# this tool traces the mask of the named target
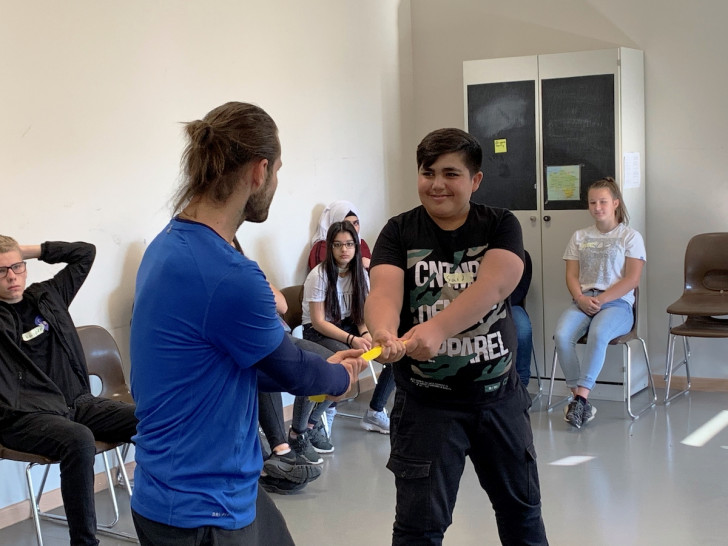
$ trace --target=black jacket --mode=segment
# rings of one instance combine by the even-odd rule
[[[88,243],[45,242],[41,246],[40,260],[49,263],[67,263],[68,265],[49,280],[27,286],[23,296],[35,303],[44,318],[58,335],[60,342],[67,353],[74,373],[79,377],[81,387],[78,393],[70,393],[71,400],[90,392],[88,373],[83,350],[68,308],[89,273],[95,257],[95,246]],[[39,412],[69,415],[64,395],[54,383],[21,350],[22,324],[12,305],[0,301],[0,422],[13,417],[19,412]]]

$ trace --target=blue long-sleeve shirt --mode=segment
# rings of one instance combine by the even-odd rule
[[[173,219],[149,246],[139,268],[131,330],[131,390],[137,406],[135,493],[131,505],[142,517],[184,529],[210,525],[228,529],[247,527],[255,518],[256,487],[262,464],[257,429],[257,388],[285,391],[301,395],[327,393],[337,395],[343,393],[349,384],[346,369],[299,350],[286,338],[276,314],[273,295],[263,274],[255,262],[240,254],[214,231],[203,224]]]

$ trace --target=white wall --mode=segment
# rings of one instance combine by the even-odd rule
[[[412,0],[412,21],[415,100],[413,136],[418,140],[430,130],[445,126],[463,127],[462,61],[467,60],[587,50],[625,46],[644,50],[645,64],[647,229],[645,235],[648,259],[646,267],[649,351],[655,372],[663,371],[668,328],[665,308],[682,293],[684,249],[690,237],[699,232],[728,231],[728,109],[725,104],[725,91],[728,87],[725,53],[728,49],[728,37],[723,28],[728,16],[728,4],[722,0],[703,0],[691,3],[674,0],[519,0],[505,3],[492,0]],[[725,340],[693,340],[693,376],[728,378]]]
[[[252,101],[266,109],[279,124],[283,164],[269,220],[261,225],[245,224],[238,233],[247,253],[259,261],[273,283],[280,287],[303,282],[312,228],[325,204],[336,199],[349,199],[359,205],[364,237],[372,243],[392,210],[398,209],[399,190],[390,190],[390,184],[401,179],[404,172],[401,149],[408,105],[400,105],[411,92],[410,9],[388,0],[340,0],[247,2],[218,0],[199,2],[133,0],[124,2],[89,0],[16,2],[0,0],[0,103],[3,107],[3,129],[0,133],[0,178],[2,182],[2,233],[13,236],[23,244],[52,240],[86,240],[97,245],[97,259],[91,274],[71,309],[77,325],[95,323],[111,329],[126,356],[135,273],[146,244],[163,228],[169,217],[169,200],[177,183],[182,142],[182,122],[200,118],[213,107],[230,100]],[[24,499],[20,466],[2,461],[1,507]],[[44,278],[56,269],[34,262],[29,267],[29,281]]]

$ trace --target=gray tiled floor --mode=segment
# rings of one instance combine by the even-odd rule
[[[728,545],[728,481],[724,475],[728,456],[728,428],[722,431],[700,448],[681,444],[681,440],[723,410],[728,410],[728,394],[695,392],[667,407],[659,406],[635,422],[625,419],[623,403],[594,401],[598,409],[596,419],[579,432],[569,427],[563,420],[562,407],[549,414],[536,405],[531,415],[539,461],[545,522],[551,545],[657,545]],[[336,417],[332,439],[337,450],[326,458],[323,475],[296,495],[274,496],[298,545],[339,544],[354,546],[384,545],[390,542],[394,505],[394,489],[392,475],[384,468],[389,448],[387,436],[362,431],[356,419]],[[494,518],[486,495],[479,487],[471,466],[466,467],[452,525],[444,539],[447,546],[498,544]],[[28,521],[0,531],[0,545],[35,545],[32,525]],[[65,529],[49,523],[44,524],[47,546],[67,544]],[[551,464],[571,456],[584,456],[587,461],[570,467]],[[366,400],[366,393],[347,407],[350,413],[360,413]],[[129,526],[128,506],[121,497],[126,515],[120,525]],[[126,544],[102,537],[103,546]]]

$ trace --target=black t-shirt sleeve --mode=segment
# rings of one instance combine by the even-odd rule
[[[524,251],[521,226],[517,218],[509,210],[501,209],[501,215],[496,224],[493,236],[489,243],[489,249],[497,248],[511,251],[524,260]]]
[[[392,218],[387,223],[379,234],[374,247],[370,264],[370,270],[377,265],[387,264],[396,266],[402,269],[406,269],[406,253],[402,247],[401,226],[397,218]]]

